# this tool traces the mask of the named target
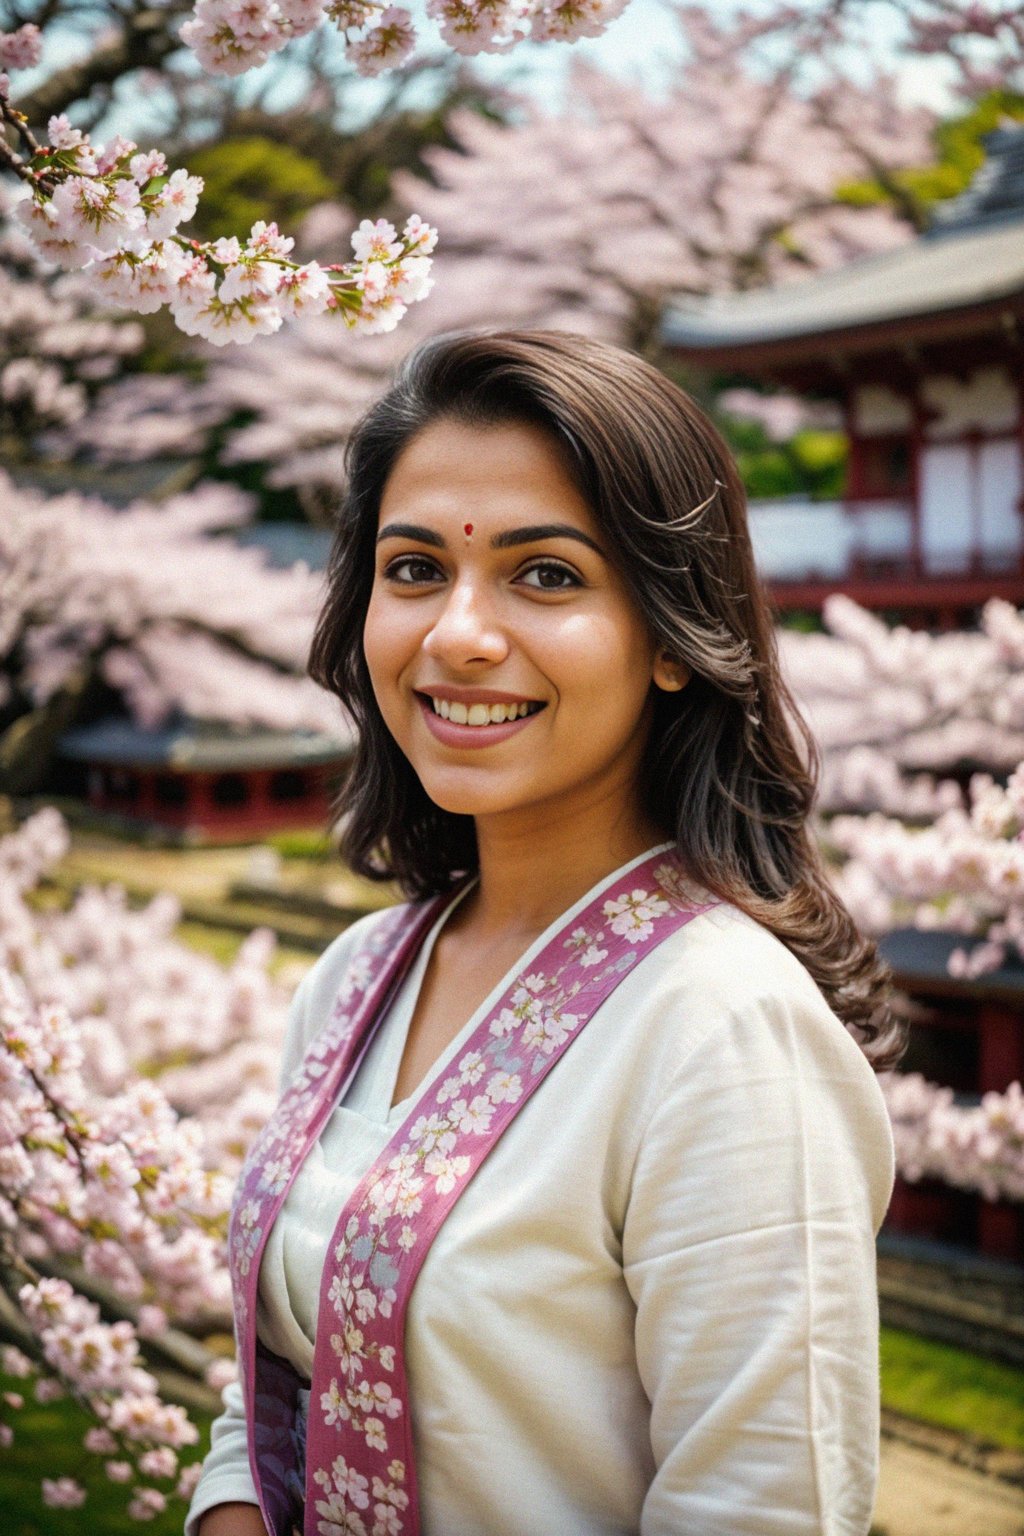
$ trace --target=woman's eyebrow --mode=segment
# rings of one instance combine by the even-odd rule
[[[585,544],[603,558],[607,558],[600,546],[583,531],[571,525],[561,524],[541,524],[506,530],[492,537],[490,541],[491,547],[498,549],[555,538],[569,538]],[[394,537],[409,539],[442,549],[447,548],[446,540],[436,531],[423,526],[406,523],[388,523],[377,534],[377,542]]]
[[[583,531],[571,525],[559,524],[542,524],[507,530],[496,535],[491,540],[491,546],[495,548],[505,548],[555,538],[565,538],[574,539],[586,545],[603,558],[606,558],[600,546]]]
[[[380,544],[385,538],[395,537],[409,539],[443,549],[447,547],[446,542],[442,536],[433,530],[421,526],[405,523],[392,523],[382,527],[378,533],[376,542]]]

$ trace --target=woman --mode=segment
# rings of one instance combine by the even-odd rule
[[[189,1536],[257,1536],[261,1531],[444,1536],[795,1536],[868,1531],[877,1475],[878,1401],[874,1239],[892,1187],[892,1140],[873,1068],[893,1064],[902,1043],[886,1007],[884,969],[826,884],[806,827],[814,781],[800,752],[749,545],[741,486],[727,448],[691,400],[637,357],[579,337],[543,332],[446,336],[420,349],[359,429],[309,669],[355,716],[360,744],[342,795],[344,857],[361,873],[399,880],[411,904],[360,920],[330,945],[296,992],[285,1051],[283,1104],[251,1155],[236,1198],[231,1243],[243,1389],[230,1388],[189,1517]]]

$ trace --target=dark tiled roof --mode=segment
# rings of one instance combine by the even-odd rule
[[[934,211],[932,226],[926,238],[935,238],[961,231],[977,229],[996,222],[1024,220],[1024,125],[1013,125],[994,131],[985,137],[987,157],[966,190],[956,198],[937,205]]]
[[[968,190],[950,204],[928,233],[896,248],[796,282],[734,294],[680,298],[668,306],[661,326],[666,345],[713,355],[716,349],[739,348],[888,324],[901,319],[946,314],[1003,301],[1018,304],[1024,294],[1024,126],[990,135],[992,153]]]
[[[165,766],[170,768],[210,770],[283,767],[334,761],[348,754],[351,742],[305,731],[276,731],[259,727],[244,727],[214,722],[179,719],[159,728],[144,728],[127,719],[110,717],[66,732],[59,740],[59,751],[65,757],[78,760],[136,766]]]
[[[271,522],[245,526],[231,535],[240,546],[262,549],[270,566],[286,568],[302,561],[312,570],[325,569],[332,540],[331,531],[296,522]]]

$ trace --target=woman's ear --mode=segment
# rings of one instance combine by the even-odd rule
[[[652,679],[655,685],[665,691],[672,692],[681,690],[689,682],[692,675],[689,666],[663,649],[657,652],[652,673]]]

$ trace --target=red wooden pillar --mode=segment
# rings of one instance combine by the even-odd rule
[[[159,819],[159,809],[156,802],[155,791],[155,771],[151,768],[139,768],[138,773],[138,782],[139,790],[137,799],[132,809],[134,813],[140,816],[147,816],[153,819]]]
[[[977,1021],[979,1044],[978,1090],[982,1094],[992,1090],[1004,1092],[1013,1081],[1024,1081],[1024,1019],[1020,1010],[998,1001],[985,1001],[978,1004]]]
[[[991,1001],[980,1003],[977,1016],[979,1035],[979,1091],[983,1094],[989,1091],[1004,1092],[1012,1081],[1024,1081],[1024,1019],[1019,1011],[1004,1003]],[[981,1200],[979,1214],[979,1247],[982,1253],[1019,1262],[1024,1258],[1024,1237],[1020,1207],[1008,1201],[993,1202]]]
[[[911,535],[911,564],[914,575],[920,579],[925,575],[921,530],[922,516],[921,489],[924,443],[924,407],[916,380],[910,395],[912,418],[908,441],[910,469]]]
[[[258,826],[259,822],[268,817],[272,818],[278,807],[270,798],[270,772],[264,769],[251,769],[245,776],[248,782],[248,793],[246,809],[254,826]]]

